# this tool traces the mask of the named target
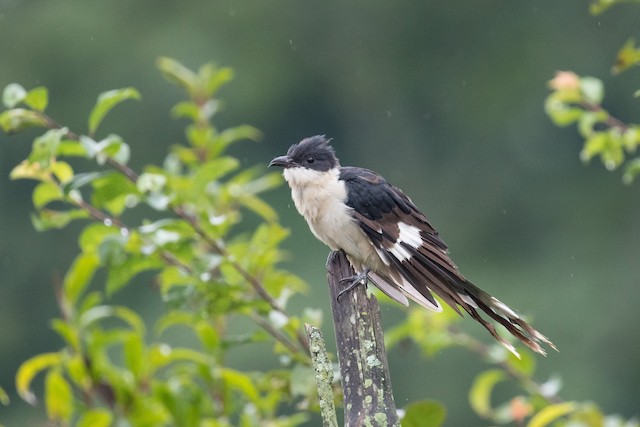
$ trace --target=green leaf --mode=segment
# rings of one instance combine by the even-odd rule
[[[70,347],[76,351],[80,351],[80,341],[78,332],[75,327],[65,321],[61,319],[53,319],[51,322],[51,326],[54,331],[67,343],[68,343]]]
[[[612,68],[612,73],[617,74],[621,73],[627,70],[632,67],[640,64],[640,48],[635,48],[635,40],[631,37],[623,46],[618,53],[616,58],[615,63]]]
[[[81,416],[76,425],[76,427],[108,427],[112,425],[113,417],[109,411],[105,409],[89,409]]]
[[[172,109],[170,113],[172,117],[177,118],[186,118],[191,120],[195,122],[199,120],[200,116],[200,109],[196,103],[191,101],[183,101],[175,105]]]
[[[200,341],[205,348],[209,350],[214,350],[219,347],[220,343],[220,338],[218,333],[211,323],[207,321],[203,320],[198,322],[195,326],[195,330],[197,334]]]
[[[57,185],[52,182],[40,182],[35,188],[32,195],[32,200],[35,208],[40,209],[46,205],[51,202],[56,201],[62,200],[63,195],[58,185]]]
[[[602,102],[604,94],[604,87],[602,81],[593,77],[587,76],[580,79],[580,88],[583,95],[587,101],[593,104],[599,104]]]
[[[441,403],[434,401],[418,401],[410,404],[406,407],[404,416],[401,421],[401,427],[438,427],[443,425],[446,415],[446,408]]]
[[[119,231],[117,228],[106,226],[101,223],[93,223],[84,228],[78,239],[79,245],[83,252],[91,253],[96,252],[98,248],[102,243],[106,236],[113,235],[120,235]]]
[[[64,184],[73,178],[74,174],[73,170],[69,164],[63,161],[54,161],[50,166],[51,171],[60,183]]]
[[[259,393],[258,392],[250,377],[242,372],[228,368],[222,368],[222,378],[228,388],[229,387],[240,392],[254,403],[258,403],[260,399]]]
[[[38,112],[19,108],[9,110],[5,111],[0,114],[0,128],[6,133],[14,133],[32,127],[47,127],[47,121],[43,115]]]
[[[113,317],[119,318],[129,325],[139,336],[144,336],[145,332],[145,328],[144,323],[138,314],[132,310],[122,306],[118,306],[100,305],[92,308],[83,313],[80,319],[81,326],[85,328],[92,324],[101,320]]]
[[[631,184],[634,180],[637,175],[640,174],[640,158],[636,158],[631,160],[626,164],[625,168],[625,172],[622,179],[625,184]]]
[[[109,270],[106,286],[106,291],[108,295],[112,295],[126,285],[134,276],[147,270],[152,270],[161,268],[164,264],[157,258],[148,256],[139,255],[128,258],[122,263],[118,265],[113,265]]]
[[[80,173],[75,175],[72,179],[65,183],[63,187],[64,194],[68,195],[71,191],[79,189],[97,179],[102,177],[106,175],[111,175],[115,173],[112,171],[102,171],[98,172]]]
[[[82,145],[79,141],[73,140],[64,140],[59,143],[57,154],[60,156],[75,157],[88,157],[87,151]]]
[[[69,132],[65,127],[60,129],[51,129],[35,139],[33,145],[32,150],[28,158],[31,163],[38,163],[45,168],[49,166],[55,158],[57,153],[58,147],[63,136],[64,136]]]
[[[240,198],[239,201],[241,205],[248,209],[252,211],[263,218],[266,222],[272,222],[277,221],[278,217],[277,212],[267,203],[261,199],[255,196],[251,195],[247,195]]]
[[[74,307],[78,300],[92,279],[96,270],[99,266],[99,256],[95,253],[81,253],[76,258],[65,276],[63,283],[65,295],[69,300]]]
[[[140,378],[142,374],[145,361],[143,357],[144,349],[144,344],[141,336],[136,334],[130,334],[125,340],[123,344],[124,359],[127,368],[136,378]]]
[[[83,135],[80,136],[79,141],[81,145],[85,150],[88,158],[95,158],[98,164],[103,165],[108,158],[112,158],[119,163],[124,164],[128,162],[130,155],[130,151],[129,147],[118,135],[110,134],[105,138],[98,142],[87,136]]]
[[[10,401],[9,395],[7,393],[4,389],[5,388],[0,387],[0,404],[7,406],[9,405]]]
[[[60,353],[45,353],[33,357],[24,362],[19,368],[16,377],[16,388],[20,397],[30,404],[35,405],[36,403],[36,397],[30,389],[30,386],[33,379],[38,373],[53,366],[59,366],[62,362],[62,357]]]
[[[96,103],[90,114],[88,124],[89,134],[94,135],[105,116],[118,104],[126,100],[131,99],[140,100],[141,98],[140,93],[134,88],[130,87],[128,88],[118,89],[105,92],[99,95]]]
[[[156,65],[163,75],[166,80],[172,83],[182,87],[190,94],[196,94],[198,80],[196,74],[174,59],[166,57],[161,57],[156,60]]]
[[[24,100],[27,95],[27,91],[20,85],[16,83],[12,83],[5,87],[2,96],[2,101],[4,106],[9,109],[13,108],[17,105]]]
[[[94,180],[92,185],[94,190],[91,196],[93,205],[100,209],[105,208],[114,215],[119,216],[131,202],[137,202],[138,198],[137,196],[138,192],[135,184],[123,175],[118,173],[107,175]]]
[[[558,98],[558,93],[553,93],[545,100],[545,110],[555,125],[563,127],[571,124],[578,120],[585,113],[581,108],[573,107],[559,99]]]
[[[66,422],[70,421],[73,411],[73,396],[71,387],[67,381],[58,370],[50,370],[47,375],[45,382],[45,401],[48,416],[50,420],[60,420]]]
[[[29,91],[24,99],[24,103],[32,109],[40,112],[44,112],[48,104],[48,92],[47,88],[43,87],[37,87]]]
[[[576,402],[567,402],[565,403],[555,404],[546,407],[539,412],[531,419],[527,425],[527,427],[545,427],[555,420],[574,411],[576,408]]]
[[[228,67],[218,68],[212,63],[202,65],[198,72],[198,76],[204,84],[206,96],[211,97],[221,87],[233,79],[233,70]]]
[[[486,371],[477,376],[469,392],[469,401],[471,406],[478,415],[487,418],[492,418],[494,411],[491,405],[491,394],[496,384],[506,379],[506,374],[501,370],[494,369]]]
[[[45,231],[54,228],[58,229],[63,228],[75,219],[88,218],[88,214],[85,210],[78,209],[63,211],[44,209],[35,214],[31,215],[32,224],[37,231]]]

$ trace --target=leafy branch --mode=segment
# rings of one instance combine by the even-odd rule
[[[45,113],[49,93],[43,87],[27,90],[13,83],[3,91],[3,102],[8,109],[0,114],[0,126],[7,134],[38,126],[47,130],[35,139],[29,156],[11,171],[11,179],[35,179],[33,224],[39,230],[61,228],[78,219],[94,220],[80,233],[80,251],[56,292],[63,316],[52,323],[66,345],[61,351],[32,357],[20,367],[15,386],[26,401],[36,403],[30,384],[39,372],[46,371],[45,401],[49,418],[63,425],[109,425],[120,418],[136,425],[228,425],[235,416],[254,418],[258,424],[271,420],[295,425],[307,418],[302,412],[282,418],[276,411],[283,400],[310,401],[315,391],[296,392],[290,370],[268,371],[252,377],[223,365],[227,350],[271,338],[276,344],[275,352],[287,355],[283,363],[309,371],[308,344],[301,329],[303,320],[284,311],[292,290],[303,288],[302,280],[276,267],[283,256],[278,244],[288,233],[279,225],[274,211],[257,195],[280,184],[280,177],[255,168],[236,172],[239,162],[225,153],[231,145],[243,139],[256,139],[260,133],[248,125],[219,131],[210,122],[220,105],[213,95],[232,78],[231,70],[206,64],[195,73],[170,58],[160,58],[157,65],[168,80],[182,86],[190,98],[175,105],[171,115],[191,121],[186,129],[187,145],[172,146],[163,167],[149,166],[140,174],[128,166],[130,148],[119,135],[111,134],[98,141],[96,137],[105,116],[118,104],[141,96],[133,87],[101,93],[89,116],[87,134],[73,132]],[[99,268],[106,270],[106,297],[133,283],[136,275],[155,270],[157,283],[169,311],[156,322],[156,335],[179,325],[193,331],[203,349],[176,348],[165,342],[146,344],[146,328],[140,316],[128,307],[108,305],[101,290],[88,292]],[[161,214],[165,212],[174,215],[134,226],[124,219],[128,212],[144,205]],[[250,318],[263,332],[254,331],[242,338],[227,333],[227,324],[233,315]],[[263,220],[254,233],[232,232],[249,210]],[[69,160],[85,157],[110,169],[77,173]],[[269,387],[266,378],[279,379],[283,387]],[[112,327],[112,317],[127,325]],[[184,396],[198,397],[197,405]],[[258,299],[246,294],[247,286]]]

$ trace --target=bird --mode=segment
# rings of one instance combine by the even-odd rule
[[[526,322],[507,305],[476,286],[465,278],[450,257],[448,247],[426,217],[402,191],[384,179],[380,174],[368,169],[341,165],[330,140],[323,134],[303,139],[290,147],[286,154],[272,159],[268,167],[283,167],[283,175],[290,188],[295,207],[304,218],[314,236],[334,251],[343,251],[356,274],[340,281],[346,285],[337,298],[360,284],[372,283],[391,299],[405,306],[412,300],[430,311],[441,312],[444,308],[434,294],[462,316],[464,311],[488,330],[491,335],[516,357],[520,357],[515,347],[498,333],[494,324],[481,315],[482,313],[501,325],[533,351],[546,356],[542,343],[558,351],[551,341]]]

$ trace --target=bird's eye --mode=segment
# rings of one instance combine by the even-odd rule
[[[306,160],[306,162],[310,164],[314,163],[315,159],[315,158],[310,156],[310,158],[309,156]]]

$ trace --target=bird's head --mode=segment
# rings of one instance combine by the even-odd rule
[[[335,154],[333,147],[329,144],[330,140],[326,139],[322,134],[304,139],[298,143],[291,146],[286,155],[280,156],[273,159],[268,166],[278,166],[286,169],[284,170],[297,168],[306,169],[319,172],[327,172],[339,166],[339,162]]]

